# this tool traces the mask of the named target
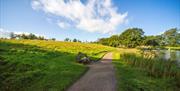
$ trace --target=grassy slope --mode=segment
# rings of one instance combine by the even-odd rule
[[[120,52],[118,51],[119,52],[114,52],[114,60],[113,62],[115,66],[116,70],[116,74],[118,82],[118,91],[174,91],[174,87],[176,83],[175,83],[173,79],[168,78],[162,79],[164,78],[155,78],[147,75],[147,72],[142,70],[142,69],[135,67],[133,67],[124,62],[123,59],[120,58]],[[124,51],[121,48],[121,53],[128,50],[124,50]],[[131,49],[130,52],[131,53],[132,53]]]
[[[3,91],[3,90],[10,91],[25,91],[23,90],[30,91],[42,91],[46,90],[61,91],[65,89],[84,73],[87,69],[85,66],[77,63],[75,63],[75,57],[78,52],[88,53],[87,54],[94,59],[97,59],[101,57],[106,51],[110,51],[114,49],[113,48],[100,45],[92,44],[73,43],[65,42],[44,41],[34,40],[0,40],[0,90]]]

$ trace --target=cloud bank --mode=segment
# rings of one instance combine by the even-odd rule
[[[122,14],[118,12],[116,7],[113,5],[111,0],[89,0],[85,2],[83,2],[80,0],[33,0],[32,3],[32,8],[35,10],[41,10],[48,14],[50,14],[61,18],[58,20],[57,21],[57,25],[62,28],[66,28],[71,27],[90,32],[109,33],[113,33],[120,24],[126,23],[127,19],[127,13],[124,13]]]

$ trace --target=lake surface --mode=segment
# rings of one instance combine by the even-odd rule
[[[180,51],[178,50],[159,50],[159,57],[161,57],[165,59],[165,60],[169,60],[178,61],[179,64],[180,62]]]

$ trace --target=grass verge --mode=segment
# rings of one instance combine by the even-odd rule
[[[125,59],[125,58],[121,56],[119,56],[123,54],[123,52],[120,53],[119,51],[113,53],[113,63],[116,69],[116,76],[118,81],[117,82],[118,91],[178,91],[179,87],[177,85],[177,81],[175,81],[174,77],[154,77],[150,75],[149,76],[149,72],[143,68],[135,66],[131,66],[133,65],[127,63],[125,60],[129,59],[130,59],[128,55],[128,58]],[[133,60],[129,60],[132,61],[134,61]],[[132,55],[131,58],[132,59]]]

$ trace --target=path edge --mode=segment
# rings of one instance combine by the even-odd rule
[[[70,84],[65,87],[64,90],[65,91],[66,91],[74,84],[79,80],[81,80],[79,79],[85,75],[86,72],[87,74],[87,71],[91,68],[87,65],[85,65],[85,70],[81,73],[79,77],[78,77],[73,80],[72,79],[72,83],[71,81]],[[101,57],[95,62],[94,63],[98,62],[108,53],[113,52],[111,51],[107,52],[109,51],[105,52],[102,56],[103,57]],[[93,64],[88,64],[91,65]]]

